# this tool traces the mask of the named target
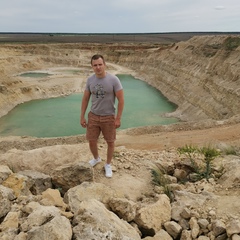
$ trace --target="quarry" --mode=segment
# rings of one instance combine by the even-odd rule
[[[105,56],[108,71],[115,74],[130,74],[158,89],[165,97],[178,106],[176,110],[167,116],[179,118],[179,123],[163,126],[153,126],[127,129],[118,132],[115,156],[113,163],[114,175],[111,180],[104,178],[102,164],[93,169],[86,164],[91,157],[84,135],[69,136],[58,138],[38,138],[26,136],[5,136],[0,138],[0,182],[1,186],[0,235],[4,239],[32,239],[45,231],[58,239],[181,239],[240,239],[240,205],[238,200],[240,181],[239,177],[240,153],[240,35],[219,34],[189,36],[180,39],[149,42],[145,41],[121,41],[99,42],[20,42],[6,42],[0,44],[0,116],[4,116],[19,104],[36,99],[43,99],[67,95],[83,91],[87,77],[92,73],[90,59],[92,55],[99,53]],[[183,172],[189,174],[190,165],[188,157],[180,155],[178,149],[185,146],[192,146],[196,148],[209,147],[216,149],[221,154],[212,161],[213,174],[211,178],[192,182],[187,177],[187,183],[182,184],[186,179],[182,176]],[[171,186],[173,199],[160,187],[152,184],[152,171],[156,166],[164,169]],[[24,77],[20,75],[27,72],[41,72],[49,75],[40,79]],[[56,227],[54,234],[50,229],[58,225],[67,229],[65,234],[59,234],[60,230]],[[106,150],[106,144],[100,139],[100,152],[104,157]],[[44,182],[45,188],[36,185],[37,179]],[[77,75],[69,74],[68,69],[79,71]],[[202,156],[197,155],[195,161],[203,163]],[[35,214],[43,220],[32,222]],[[115,222],[114,227],[109,227],[111,222]],[[231,148],[232,154],[226,154]]]

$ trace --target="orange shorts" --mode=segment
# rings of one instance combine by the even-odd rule
[[[98,140],[98,138],[99,138],[101,131],[103,135],[105,140],[108,142],[114,142],[116,139],[116,134],[115,119],[115,115],[103,116],[96,115],[91,112],[89,112],[88,117],[88,121],[87,128],[86,137],[88,141]]]

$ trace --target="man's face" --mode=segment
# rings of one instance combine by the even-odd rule
[[[92,60],[92,67],[97,77],[101,78],[105,76],[105,63],[104,63],[102,58],[100,58],[96,60]]]

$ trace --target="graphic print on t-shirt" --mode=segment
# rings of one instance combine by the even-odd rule
[[[98,84],[93,88],[95,88],[95,92],[94,93],[96,96],[96,98],[104,98],[105,94],[105,92],[102,85]]]

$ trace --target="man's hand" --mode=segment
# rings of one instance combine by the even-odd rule
[[[119,118],[115,118],[115,128],[119,128],[121,125],[121,119]]]
[[[85,118],[81,119],[80,123],[83,128],[86,128],[87,127],[87,123]]]

